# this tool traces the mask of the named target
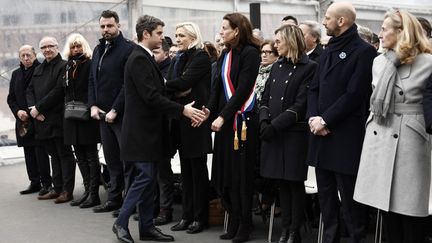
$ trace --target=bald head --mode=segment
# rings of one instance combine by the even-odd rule
[[[354,24],[356,17],[356,13],[355,9],[352,4],[353,3],[347,2],[337,2],[330,5],[326,12],[325,19],[323,20],[323,24],[327,30],[327,35],[332,36],[338,36],[343,33],[347,30]]]
[[[35,50],[32,46],[28,45],[24,45],[19,48],[19,56],[20,62],[24,65],[25,69],[30,68],[33,64],[36,58],[36,54]]]

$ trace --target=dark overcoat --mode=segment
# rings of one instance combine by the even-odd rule
[[[181,75],[177,77],[174,73],[174,66],[177,61],[173,61],[168,72],[166,86],[168,91],[173,93],[174,100],[180,104],[185,105],[194,101],[194,107],[199,109],[207,104],[210,92],[211,76],[211,66],[210,59],[205,51],[193,48],[184,52],[178,63],[178,71]],[[185,158],[195,158],[204,156],[211,151],[211,140],[210,121],[206,120],[200,127],[192,127],[190,119],[183,116],[178,120],[176,119],[172,120],[172,133],[174,140],[174,147],[179,150],[180,155]],[[178,97],[180,92],[187,92],[185,96]]]
[[[309,128],[305,116],[307,105],[307,94],[309,82],[313,77],[317,66],[315,62],[311,61],[305,53],[295,65],[286,58],[280,58],[273,66],[264,92],[259,114],[260,116],[260,122],[270,122],[276,133],[270,141],[261,141],[261,149],[260,172],[263,177],[296,181],[301,181],[306,180],[307,174],[307,166],[306,161],[308,142]]]
[[[49,62],[45,61],[37,67],[34,72],[29,86],[27,90],[27,101],[29,106],[35,105],[37,109],[46,119],[42,122],[35,119],[35,137],[38,139],[49,139],[63,136],[63,112],[64,106],[63,99],[51,99],[47,100],[46,97],[56,86],[58,82],[61,82],[65,73],[65,67],[66,61],[62,60],[60,53],[54,59]]]
[[[129,56],[125,66],[125,109],[122,126],[122,133],[120,147],[121,159],[128,162],[137,162],[142,161],[151,162],[155,162],[165,158],[169,151],[169,138],[168,117],[178,117],[182,115],[184,106],[168,99],[165,95],[164,79],[153,57],[142,47],[137,45]]]
[[[67,78],[66,82],[66,75],[63,75],[63,78],[58,80],[56,87],[44,98],[45,102],[52,102],[64,99],[64,102],[74,101],[79,101],[87,104],[88,94],[88,80],[91,63],[90,59],[85,57],[83,54],[78,58],[72,56],[66,65]],[[64,133],[64,143],[67,145],[78,145],[95,144],[100,142],[99,124],[97,120],[91,119],[86,121],[72,120],[68,120],[64,119],[63,121]]]
[[[322,53],[324,49],[323,48],[320,44],[317,44],[317,45],[313,51],[308,55],[309,59],[310,59],[316,62],[317,63],[319,63],[319,60]]]
[[[260,54],[257,48],[248,45],[239,50],[233,49],[230,75],[235,91],[234,95],[227,101],[224,92],[221,74],[223,59],[228,50],[223,51],[218,61],[218,67],[215,81],[213,85],[210,99],[207,107],[208,107],[212,115],[212,120],[220,116],[224,119],[224,123],[220,131],[215,133],[214,148],[214,153],[212,165],[212,183],[218,191],[222,191],[224,187],[231,187],[234,176],[238,178],[239,156],[240,151],[234,151],[233,146],[234,133],[233,128],[235,114],[239,111],[253,91],[256,78],[257,77],[260,63]],[[244,144],[245,148],[245,162],[249,165],[245,168],[253,171],[257,160],[258,138],[258,117],[256,103],[254,107],[250,112],[246,112],[244,117],[247,127],[247,140]],[[240,127],[242,118],[236,126]],[[243,173],[250,175],[252,173],[248,171]]]
[[[94,49],[92,57],[92,61],[88,85],[89,85],[88,94],[88,102],[90,107],[94,105],[108,113],[111,109],[115,109],[118,115],[119,119],[122,117],[124,108],[124,66],[135,44],[131,41],[124,38],[121,32],[111,43],[105,55],[103,55],[106,47],[106,42],[103,38],[99,40],[100,42]],[[99,63],[102,56],[104,57],[99,71]]]
[[[358,168],[364,135],[367,112],[366,106],[372,79],[372,66],[373,60],[376,55],[376,50],[358,36],[356,24],[339,36],[331,39],[328,46],[322,53],[318,69],[310,84],[308,99],[308,109],[306,117],[321,116],[326,123],[331,133],[326,136],[319,136],[311,135],[308,156],[309,165],[343,174],[356,175]]]
[[[30,83],[33,73],[35,69],[40,63],[36,59],[33,64],[30,68],[26,69],[22,63],[19,68],[13,71],[10,82],[9,91],[7,98],[7,102],[16,120],[15,125],[17,144],[19,147],[24,146],[31,146],[39,144],[34,138],[34,133],[24,137],[20,137],[18,134],[18,127],[21,122],[16,113],[20,110],[26,111],[29,117],[31,123],[34,123],[33,119],[30,115],[27,103],[26,96],[26,90]]]

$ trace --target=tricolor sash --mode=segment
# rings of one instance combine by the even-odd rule
[[[254,106],[256,97],[254,92],[255,86],[255,80],[254,85],[250,93],[248,98],[242,106],[240,110],[235,113],[233,128],[234,132],[234,150],[238,150],[239,146],[238,145],[238,134],[237,129],[238,115],[241,115],[242,119],[242,129],[241,140],[246,142],[246,129],[247,129],[245,120],[244,113],[252,110]],[[226,101],[228,102],[235,93],[235,89],[231,80],[230,76],[231,72],[232,56],[232,50],[225,54],[222,65],[222,80]]]

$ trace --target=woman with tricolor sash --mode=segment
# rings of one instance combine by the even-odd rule
[[[252,217],[251,213],[253,189],[253,173],[256,160],[258,143],[258,118],[254,91],[255,81],[258,73],[260,62],[259,40],[253,37],[251,24],[246,17],[238,13],[231,13],[224,16],[220,33],[226,48],[223,51],[218,61],[218,72],[206,111],[207,115],[211,115],[211,127],[215,134],[211,182],[221,196],[225,207],[229,214],[228,231],[219,238],[226,240],[232,239],[233,242],[244,242],[248,240],[252,224]]]

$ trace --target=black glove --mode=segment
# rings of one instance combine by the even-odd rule
[[[260,139],[266,141],[271,141],[275,134],[275,130],[273,126],[269,123],[262,123],[260,129]]]

